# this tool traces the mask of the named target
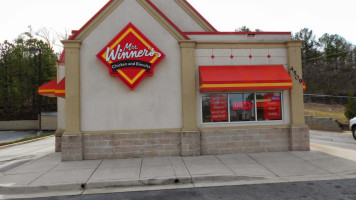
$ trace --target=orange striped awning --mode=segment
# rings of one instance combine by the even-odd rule
[[[57,86],[57,80],[56,78],[42,85],[38,88],[38,94],[45,96],[51,97],[55,97],[54,93]]]
[[[65,97],[65,78],[63,78],[57,85],[55,92],[55,96],[58,97]]]
[[[288,73],[285,69],[283,65],[253,65],[249,66],[199,66],[200,80],[200,91],[220,91],[243,90],[257,90],[280,89],[292,89],[292,82],[291,78]]]

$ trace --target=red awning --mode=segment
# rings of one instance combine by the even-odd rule
[[[38,94],[45,96],[52,97],[65,97],[65,78],[63,78],[57,85],[57,80],[56,78],[42,85],[38,88]]]
[[[38,94],[45,96],[52,97],[54,97],[54,93],[57,86],[57,80],[56,78],[42,85],[38,88]]]
[[[63,78],[57,85],[55,92],[55,96],[58,97],[65,97],[65,78]]]
[[[200,91],[216,91],[239,90],[257,90],[280,89],[292,89],[292,81],[288,73],[285,69],[283,65],[252,65],[250,66],[199,66],[200,78]]]

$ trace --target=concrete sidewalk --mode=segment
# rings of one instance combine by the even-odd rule
[[[6,198],[40,196],[34,194],[45,193],[41,196],[47,196],[64,194],[70,195],[94,193],[109,188],[138,186],[167,185],[174,186],[174,188],[185,187],[202,187],[209,186],[272,183],[296,181],[326,180],[352,178],[356,178],[356,155],[350,158],[337,155],[346,154],[355,155],[353,150],[344,150],[349,152],[338,152],[334,155],[325,153],[322,145],[316,145],[311,152],[285,152],[232,154],[228,155],[188,157],[162,157],[104,160],[96,160],[61,162],[60,153],[54,153],[0,174],[0,198]]]

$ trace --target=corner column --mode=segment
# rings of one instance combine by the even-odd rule
[[[80,53],[81,41],[77,40],[68,40],[63,42],[65,50],[65,75],[66,81],[65,114],[65,130],[62,136],[62,143],[61,147],[62,153],[62,161],[72,161],[83,160],[83,148],[81,128],[80,107]]]
[[[309,134],[309,130],[305,123],[304,114],[303,88],[302,79],[302,67],[301,50],[301,46],[303,41],[288,41],[286,45],[287,45],[288,59],[288,69],[290,76],[292,80],[292,88],[290,91],[290,105],[291,117],[290,140],[290,150],[295,151],[306,151],[310,150]]]
[[[182,81],[182,120],[183,122],[181,136],[181,156],[196,156],[200,155],[200,133],[197,128],[196,103],[196,84],[195,55],[195,51],[196,41],[180,41],[181,55],[181,65],[182,73],[181,71]]]
[[[195,83],[196,85],[195,76],[195,45],[196,45],[195,41],[180,41],[181,52],[182,84],[182,108],[183,126],[183,130],[186,131],[197,130],[196,115],[196,92]]]

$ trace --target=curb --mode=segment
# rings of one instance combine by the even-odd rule
[[[185,184],[192,183],[192,178],[189,176],[185,176],[181,177],[168,177],[152,179],[141,179],[121,180],[114,181],[96,182],[91,182],[87,183],[85,189],[100,189],[104,188],[123,187],[142,186],[163,185],[170,185]]]
[[[192,179],[192,183],[197,183],[216,182],[224,182],[243,181],[254,181],[265,180],[268,178],[266,177],[260,177],[246,176],[228,175],[220,175],[218,176],[214,175],[210,175],[204,176],[198,175],[200,176],[193,176]]]
[[[56,185],[40,186],[14,186],[12,187],[0,186],[0,193],[3,194],[7,195],[26,194],[32,194],[45,192],[62,191],[67,191],[84,190],[82,187],[83,184],[75,183],[77,184],[60,184]]]
[[[206,176],[202,175],[193,177],[189,176],[173,177],[169,177],[141,179],[137,179],[117,180],[97,182],[77,183],[60,184],[56,185],[38,186],[16,186],[10,187],[4,186],[0,186],[0,193],[5,195],[28,194],[33,194],[47,192],[76,191],[83,191],[87,189],[99,189],[121,187],[149,186],[168,185],[182,185],[186,184],[207,183],[221,182],[244,181],[249,181],[266,180],[266,177],[253,177],[247,176],[225,175],[210,175]]]

